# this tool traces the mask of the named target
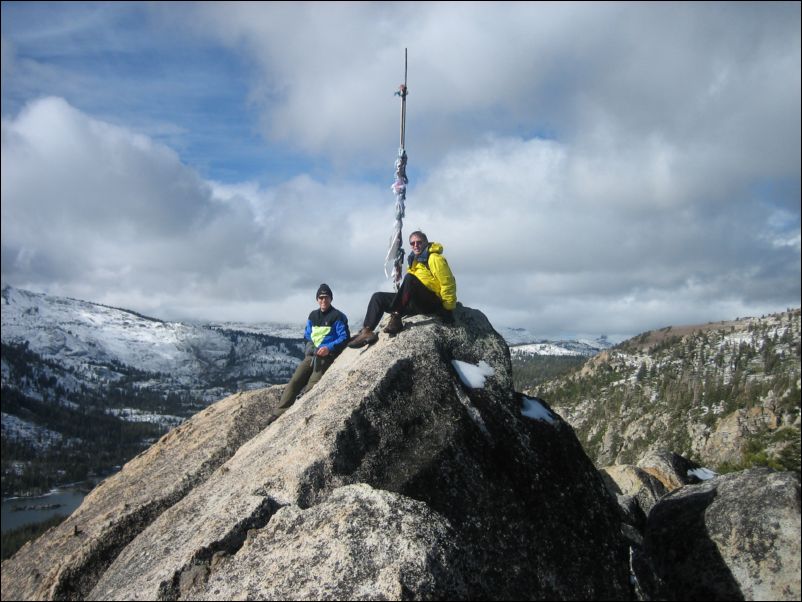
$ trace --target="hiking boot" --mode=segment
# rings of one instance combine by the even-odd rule
[[[374,333],[372,329],[367,328],[363,328],[353,340],[348,345],[349,348],[358,348],[375,343],[378,339],[378,335]]]
[[[400,314],[395,312],[391,314],[389,321],[387,325],[382,332],[392,335],[399,334],[404,328]]]

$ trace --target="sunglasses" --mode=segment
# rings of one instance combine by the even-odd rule
[[[332,298],[328,295],[321,295],[316,298],[319,300],[325,299],[329,299]]]
[[[414,241],[410,241],[410,246],[420,246],[425,244],[425,242],[421,240],[416,240]]]

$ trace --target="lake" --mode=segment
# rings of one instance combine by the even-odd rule
[[[45,496],[12,498],[2,501],[2,533],[18,528],[23,525],[40,523],[57,515],[69,516],[80,504],[88,492],[87,486],[78,483],[74,486],[66,486],[58,488]]]

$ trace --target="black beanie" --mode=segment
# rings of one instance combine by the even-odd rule
[[[331,289],[327,284],[324,283],[319,286],[315,297],[316,299],[322,295],[327,295],[333,299],[333,293]]]

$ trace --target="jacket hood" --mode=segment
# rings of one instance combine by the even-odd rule
[[[407,264],[411,267],[415,261],[419,261],[426,263],[432,253],[442,254],[443,246],[439,243],[433,242],[429,242],[427,247],[418,255],[416,255],[412,252],[410,252],[407,258]]]

